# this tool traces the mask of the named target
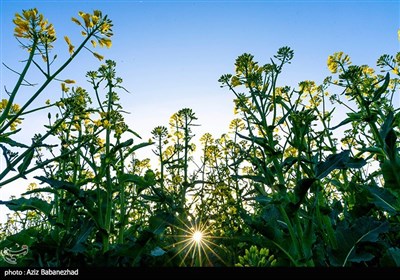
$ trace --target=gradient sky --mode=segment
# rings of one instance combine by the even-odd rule
[[[353,64],[367,64],[374,67],[381,54],[394,54],[400,50],[396,32],[400,26],[400,1],[126,1],[22,1],[0,0],[1,20],[1,61],[16,70],[21,69],[28,53],[21,49],[13,36],[13,17],[16,12],[35,7],[55,26],[58,39],[55,44],[54,54],[58,54],[58,64],[69,56],[66,44],[62,37],[68,35],[75,46],[83,38],[80,34],[81,29],[69,19],[73,16],[77,17],[78,11],[91,12],[95,9],[102,10],[115,23],[112,49],[96,49],[101,54],[117,62],[117,74],[124,79],[124,87],[129,90],[129,95],[121,92],[120,97],[125,110],[132,113],[126,116],[127,123],[145,139],[150,138],[150,131],[157,125],[168,125],[169,117],[181,108],[190,107],[196,112],[200,126],[194,132],[199,136],[208,131],[216,137],[227,131],[230,122],[233,118],[233,97],[225,88],[221,89],[218,80],[221,75],[234,72],[234,60],[244,52],[252,53],[260,64],[266,64],[281,46],[289,46],[296,52],[292,64],[286,67],[279,84],[295,86],[302,80],[314,80],[319,84],[329,73],[326,64],[328,55],[341,50],[351,56]],[[78,85],[90,89],[84,76],[87,71],[97,69],[101,63],[87,51],[83,51],[59,78],[76,80]],[[30,138],[46,121],[47,114],[42,112],[25,121],[32,125],[24,126],[19,140],[27,142]],[[2,65],[0,78],[1,98],[7,98],[3,86],[11,90],[17,77]],[[37,102],[42,105],[46,99],[57,100],[61,95],[59,82],[55,82]],[[16,102],[23,102],[31,92],[32,88],[24,88]],[[12,190],[9,186],[0,189],[0,199],[7,199]],[[32,70],[28,76],[31,82],[39,82],[42,78]],[[26,187],[28,183],[22,180],[21,186]],[[400,97],[396,101],[400,106]]]

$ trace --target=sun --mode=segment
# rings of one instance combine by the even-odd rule
[[[197,243],[201,243],[202,242],[203,234],[201,231],[197,230],[193,233],[192,238],[192,240]]]
[[[190,220],[185,222],[181,220],[178,221],[182,222],[180,226],[174,225],[174,228],[178,231],[177,234],[171,234],[170,237],[174,238],[174,242],[165,248],[176,248],[176,253],[171,259],[176,257],[180,259],[180,263],[179,266],[213,266],[211,256],[213,256],[218,259],[223,263],[225,263],[223,259],[219,256],[215,250],[219,246],[211,240],[221,238],[212,235],[206,221],[202,223],[197,221],[195,222]]]

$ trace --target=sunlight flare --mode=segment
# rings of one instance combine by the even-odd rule
[[[193,241],[197,243],[201,243],[202,242],[203,234],[201,231],[198,230],[194,232],[192,236]]]

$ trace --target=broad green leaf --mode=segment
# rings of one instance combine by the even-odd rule
[[[30,148],[27,145],[17,142],[7,137],[1,137],[0,135],[0,142],[5,143],[9,145],[14,147],[25,148]]]
[[[348,168],[357,168],[355,169],[361,168],[367,164],[367,161],[365,159],[361,158],[355,158],[349,157],[347,161],[346,163],[345,161],[345,166]]]
[[[0,201],[0,204],[3,204],[11,210],[16,211],[38,210],[39,211],[47,215],[47,217],[50,213],[52,209],[52,205],[41,199],[33,197],[28,199],[23,197],[20,198],[8,201]]]
[[[22,230],[15,234],[7,236],[6,239],[0,242],[0,249],[2,249],[6,247],[14,246],[17,244],[23,246],[21,245],[26,245],[30,246],[35,242],[37,241],[37,236],[41,233],[35,228],[32,227]]]
[[[121,149],[132,145],[133,143],[133,139],[129,139],[123,142],[118,144],[111,149],[110,153],[114,153]]]
[[[372,186],[367,186],[366,188],[369,192],[370,201],[374,204],[379,208],[392,214],[396,214],[400,209],[399,204],[399,198],[398,198],[394,195],[387,189],[371,185]]]
[[[388,115],[385,120],[380,129],[380,132],[379,132],[382,139],[385,139],[388,133],[392,128],[393,122],[394,120],[394,116],[393,111],[390,111],[388,114]]]
[[[339,247],[335,250],[331,250],[330,259],[332,266],[345,266],[352,262],[371,261],[371,254],[367,251],[363,251],[362,247],[358,245],[364,242],[376,243],[379,239],[379,235],[389,231],[389,225],[388,221],[382,222],[373,219],[373,218],[364,216],[354,221],[351,225],[344,221],[338,224],[335,234]]]
[[[142,139],[140,135],[134,131],[130,129],[126,130],[131,133],[140,139]]]
[[[281,243],[282,239],[282,230],[281,225],[277,221],[282,219],[278,209],[277,209],[275,205],[270,205],[266,206],[263,210],[261,216],[256,216],[252,217],[243,211],[240,212],[240,215],[244,222],[251,228],[255,230],[261,234],[265,237],[276,242]]]
[[[395,161],[396,157],[397,154],[398,156],[398,151],[396,146],[397,144],[397,137],[395,132],[393,128],[391,128],[388,132],[385,138],[385,145],[386,143],[385,149],[391,161]]]
[[[398,161],[392,161],[386,160],[381,164],[381,168],[382,172],[385,182],[384,186],[386,187],[384,188],[390,188],[390,189],[399,191],[400,189],[400,165]]]
[[[163,233],[165,228],[170,225],[172,225],[175,219],[174,216],[168,213],[159,213],[149,218],[149,231],[157,235]]]
[[[352,122],[353,120],[354,119],[348,118],[344,120],[337,125],[328,129],[333,130],[334,130],[339,127]]]
[[[144,199],[150,201],[156,202],[160,202],[161,200],[161,198],[157,196],[154,196],[142,194],[140,196]]]
[[[267,169],[265,175],[267,176],[265,177],[261,175],[231,175],[231,178],[236,179],[249,179],[255,182],[257,182],[265,184],[269,186],[271,186],[274,184],[275,180],[272,174],[271,173],[270,169]]]
[[[384,153],[382,149],[377,147],[368,147],[364,148],[360,148],[359,150],[363,152],[368,152],[374,154],[383,155]]]
[[[302,235],[303,250],[305,254],[306,261],[308,261],[312,256],[313,246],[316,241],[316,238],[314,228],[315,219],[314,218],[314,212],[312,215],[306,222],[305,230],[303,236]]]
[[[74,253],[81,253],[85,252],[86,248],[85,244],[89,236],[92,232],[95,227],[94,223],[90,220],[87,220],[84,225],[81,226],[78,230],[74,237],[76,237],[75,238],[72,245],[71,243],[71,249],[67,250]]]
[[[345,163],[347,162],[349,158],[350,150],[346,150],[338,154],[333,154],[328,156],[324,162],[319,162],[316,167],[315,171],[316,177],[317,179],[321,179],[328,175],[329,173],[335,169],[341,169],[346,167]]]
[[[267,205],[271,203],[272,202],[272,198],[262,195],[258,195],[260,196],[256,196],[254,199],[254,200],[263,205]]]
[[[127,155],[131,154],[132,153],[141,148],[148,146],[153,145],[153,143],[148,142],[145,142],[135,145],[128,150]]]
[[[150,253],[151,256],[156,257],[164,255],[167,252],[165,251],[161,248],[159,247],[157,247],[153,249]]]
[[[82,195],[79,187],[67,181],[57,180],[47,178],[43,176],[36,176],[33,178],[35,178],[43,182],[47,183],[52,187],[56,189],[62,189],[67,191],[73,194],[77,197],[81,197]]]
[[[46,188],[40,188],[31,190],[26,192],[20,195],[27,195],[35,193],[47,192],[56,194],[58,192],[54,189],[49,187],[44,187]]]
[[[150,184],[154,182],[148,182],[144,177],[134,174],[121,174],[119,177],[119,183],[121,184],[129,182],[135,183],[136,185],[136,190],[137,194],[140,194],[141,192],[154,184]]]
[[[400,267],[400,248],[396,247],[392,247],[387,250],[385,254],[382,258],[380,264],[383,267]]]
[[[390,77],[389,73],[386,73],[384,80],[384,82],[381,87],[376,90],[373,97],[372,101],[375,101],[381,98],[382,92],[383,94],[386,90],[388,86],[390,81]]]
[[[20,174],[24,174],[25,170],[26,171],[30,164],[33,158],[34,154],[34,150],[32,148],[26,155],[24,158],[22,163],[17,168]]]
[[[315,178],[306,178],[298,181],[294,189],[294,193],[296,197],[297,201],[301,203],[306,195],[309,189],[316,180]]]
[[[268,144],[268,140],[264,138],[260,137],[251,136],[249,137],[243,135],[239,133],[236,133],[240,138],[253,142],[263,147],[268,155],[275,155],[280,154],[280,152],[275,150],[274,148],[269,145]]]

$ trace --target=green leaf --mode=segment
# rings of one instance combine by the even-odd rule
[[[352,122],[353,120],[352,118],[348,118],[344,120],[337,125],[328,129],[333,130],[334,130],[339,127]]]
[[[248,137],[243,135],[239,133],[236,133],[240,138],[253,142],[259,145],[264,148],[264,149],[268,155],[276,155],[281,153],[268,145],[268,140],[262,137],[258,137],[252,136]]]
[[[22,245],[26,245],[30,246],[35,242],[37,241],[37,236],[40,234],[36,228],[31,227],[26,229],[22,230],[15,234],[7,236],[6,239],[1,242],[0,243],[0,248],[2,249],[6,247],[14,246],[17,244]]]
[[[152,185],[148,182],[141,176],[134,174],[121,174],[119,177],[119,183],[122,184],[128,182],[130,182],[135,183],[137,188],[136,187],[137,194],[139,194],[144,190],[151,186]]]
[[[153,143],[148,142],[144,142],[139,144],[133,146],[133,147],[128,150],[127,155],[131,154],[132,153],[141,148],[148,146],[153,145]]]
[[[126,130],[131,133],[140,139],[142,139],[140,135],[134,131],[130,129]]]
[[[11,210],[16,211],[38,210],[39,211],[47,215],[47,217],[50,213],[52,209],[52,204],[50,204],[43,200],[35,197],[27,199],[27,198],[22,197],[20,198],[8,201],[0,201],[0,204],[3,204]]]
[[[267,173],[267,178],[263,176],[259,175],[232,175],[231,178],[236,179],[249,179],[255,182],[257,182],[265,184],[269,186],[270,186],[273,184],[274,180],[273,176],[271,174]],[[268,176],[269,175],[271,176]]]
[[[328,175],[329,173],[335,169],[341,169],[346,167],[345,162],[347,162],[349,158],[350,150],[346,150],[338,154],[333,154],[328,156],[324,162],[319,162],[316,167],[315,171],[316,177],[317,179],[321,179]]]
[[[375,101],[381,98],[382,92],[383,94],[386,90],[388,86],[390,81],[390,76],[388,72],[385,76],[384,81],[384,82],[381,87],[376,90],[373,97],[372,101]]]
[[[296,200],[296,202],[293,206],[291,203],[292,207],[290,210],[290,212],[297,211],[300,206],[302,203],[309,189],[316,180],[315,178],[307,178],[299,180],[294,188],[294,192]]]
[[[121,143],[120,143],[113,147],[110,151],[110,153],[114,153],[121,149],[129,146],[133,144],[133,139],[129,139],[125,141]]]
[[[390,160],[394,161],[396,157],[397,153],[397,147],[396,149],[397,141],[397,137],[395,132],[393,128],[391,128],[388,132],[385,138],[385,145],[386,143],[385,149],[388,155]]]
[[[397,214],[395,213],[399,211],[399,199],[394,195],[387,189],[371,185],[372,186],[367,186],[366,188],[369,192],[369,199],[371,203],[372,203],[379,208],[392,214]]]
[[[175,219],[174,216],[168,213],[162,213],[162,212],[150,217],[149,222],[149,231],[156,235],[160,234],[164,232],[165,228],[173,223]]]
[[[345,266],[351,262],[371,261],[371,254],[367,251],[363,251],[363,248],[358,245],[364,242],[376,243],[379,239],[379,235],[389,231],[389,224],[387,221],[383,222],[377,221],[370,217],[362,216],[364,217],[359,218],[350,225],[344,221],[338,224],[335,233],[336,238],[339,245],[337,249],[330,252],[330,261],[333,266]]]
[[[305,255],[306,261],[307,261],[312,257],[313,245],[315,243],[316,239],[314,228],[315,219],[314,218],[314,212],[312,216],[312,217],[308,219],[304,233],[302,237],[303,243],[303,248]]]
[[[73,248],[67,250],[67,251],[75,253],[82,253],[86,251],[86,244],[85,244],[89,236],[92,232],[95,226],[95,224],[90,220],[86,220],[85,224],[80,227],[79,228],[78,232],[74,235],[75,238],[71,247]]]
[[[161,198],[157,196],[154,196],[142,194],[140,196],[146,200],[156,202],[160,202],[161,200]]]
[[[159,247],[157,247],[153,249],[150,253],[151,256],[156,257],[164,255],[167,252],[165,251],[161,248]]]
[[[384,187],[390,189],[399,191],[400,189],[400,165],[398,161],[392,161],[386,160],[381,164],[381,168],[382,172],[385,182]]]
[[[368,152],[374,154],[381,155],[383,156],[384,154],[382,149],[377,147],[367,147],[365,148],[360,148],[359,150],[363,152]]]
[[[56,194],[58,192],[55,189],[48,187],[44,188],[40,188],[31,190],[21,194],[22,196],[36,193],[47,192]]]
[[[258,195],[260,196],[256,196],[254,199],[254,200],[263,205],[267,205],[271,203],[272,202],[272,198],[262,195]]]
[[[26,155],[24,158],[22,163],[18,166],[18,170],[20,174],[24,174],[25,170],[26,171],[30,164],[33,158],[34,154],[34,150],[32,148]]]
[[[56,189],[61,189],[65,190],[69,192],[77,197],[82,197],[82,195],[79,187],[71,183],[71,182],[59,180],[50,179],[43,176],[37,176],[33,177],[43,182],[47,183],[52,187]]]
[[[389,248],[386,253],[382,258],[380,264],[383,267],[400,267],[400,248],[396,247],[391,247],[393,248]]]
[[[393,111],[390,111],[388,114],[388,115],[385,120],[380,129],[380,132],[379,132],[382,139],[385,139],[388,133],[392,128],[393,122],[394,120],[394,116]]]
[[[9,145],[15,147],[24,148],[28,148],[30,147],[26,145],[15,141],[7,137],[1,136],[0,137],[0,142],[5,143]]]
[[[349,157],[347,161],[346,163],[345,161],[345,166],[348,168],[357,168],[355,169],[361,168],[367,164],[367,161],[365,159],[361,158],[355,158]]]

